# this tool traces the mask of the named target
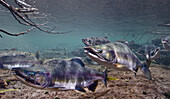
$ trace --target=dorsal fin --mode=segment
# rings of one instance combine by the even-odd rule
[[[103,37],[106,39],[108,39],[108,37]]]
[[[75,62],[79,64],[84,67],[85,65],[81,59],[79,58],[74,58],[69,61]]]

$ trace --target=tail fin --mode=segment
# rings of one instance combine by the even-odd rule
[[[107,69],[103,72],[104,74],[103,82],[106,88],[107,88],[107,82],[108,70]]]
[[[142,65],[142,71],[149,80],[151,80],[151,73],[149,69],[150,66],[152,61],[156,59],[160,56],[160,48],[159,47],[155,48],[154,46],[145,46],[146,61],[147,62]]]
[[[152,80],[151,73],[149,69],[149,65],[151,64],[144,63],[142,69],[141,69],[144,74],[147,78],[147,79]]]

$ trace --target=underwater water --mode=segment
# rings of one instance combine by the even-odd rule
[[[170,26],[170,0],[4,0],[0,0],[0,99],[52,99],[78,99],[127,99],[169,99],[170,97],[170,48]],[[38,9],[37,13],[26,13],[32,21],[37,24],[49,23],[40,27],[45,30],[59,32],[66,32],[63,34],[51,34],[41,31],[36,28],[23,35],[17,36],[11,36],[3,33],[1,29],[5,30],[11,33],[19,33],[31,28],[31,27],[20,24],[9,11],[9,10],[2,5],[2,1],[4,1],[17,8],[16,2],[24,2]],[[103,37],[106,42],[102,45],[96,43],[90,47],[84,39],[90,37]],[[161,41],[167,42],[163,45]],[[114,43],[105,44],[111,41]]]
[[[169,16],[170,16],[170,0],[42,0],[33,0],[35,6],[39,9],[39,13],[47,17],[44,19],[36,19],[35,22],[40,23],[43,21],[48,21],[48,27],[56,27],[55,31],[63,32],[66,31],[72,31],[65,34],[49,34],[35,29],[31,31],[27,34],[16,37],[9,36],[5,34],[1,33],[0,34],[4,37],[0,39],[1,49],[7,49],[16,48],[20,50],[27,51],[32,51],[34,52],[38,50],[42,51],[43,50],[59,47],[57,48],[65,48],[69,51],[73,50],[77,48],[83,47],[84,45],[81,40],[84,38],[97,36],[102,37],[107,37],[111,41],[120,40],[135,41],[136,43],[143,44],[147,43],[151,40],[161,35],[149,34],[148,31],[152,30],[159,29],[158,24],[162,24],[170,22]],[[19,24],[9,12],[0,12],[0,28],[7,30],[10,32],[15,33],[24,31],[30,27],[28,27]],[[0,5],[0,8],[6,10],[2,5]],[[169,28],[165,29],[170,32]]]

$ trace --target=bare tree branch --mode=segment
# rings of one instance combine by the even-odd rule
[[[38,10],[38,9],[34,7],[32,7],[29,3],[28,5],[25,1],[24,3],[24,0],[15,0],[16,5],[20,7],[18,8],[17,8],[9,4],[4,0],[0,0],[0,4],[4,6],[4,7],[8,9],[15,19],[16,20],[19,22],[17,23],[27,26],[35,27],[27,30],[27,31],[19,33],[15,33],[17,34],[7,32],[6,30],[0,29],[0,31],[8,35],[15,36],[17,36],[25,34],[35,28],[41,31],[51,34],[62,34],[72,32],[70,31],[62,32],[58,32],[54,31],[55,27],[50,30],[46,30],[44,29],[43,28],[46,23],[41,24],[37,24],[30,19],[30,15],[36,15],[34,14],[39,12],[37,12]],[[0,37],[2,37],[1,34]]]
[[[34,29],[36,28],[34,27],[31,28],[26,31],[14,34],[13,34],[2,29],[0,29],[0,31],[8,35],[15,36],[23,35],[29,32]],[[1,35],[1,37],[2,37],[2,36]]]
[[[161,26],[170,27],[170,23],[166,23],[168,24],[160,24],[156,26]]]

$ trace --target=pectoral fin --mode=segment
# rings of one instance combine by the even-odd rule
[[[84,89],[84,88],[77,86],[76,85],[75,89],[82,92],[86,92]]]
[[[127,67],[127,65],[117,64],[114,65],[118,68],[123,68]]]
[[[93,83],[89,86],[88,85],[88,89],[92,91],[93,92],[94,92],[98,84],[98,81],[96,81]]]

